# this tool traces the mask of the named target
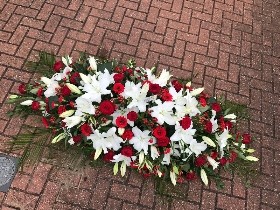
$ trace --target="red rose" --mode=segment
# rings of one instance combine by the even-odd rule
[[[115,155],[114,152],[115,151],[109,150],[108,153],[104,154],[103,159],[105,162],[111,162],[112,159],[113,161],[113,156]]]
[[[230,162],[228,163],[231,163],[235,161],[238,156],[238,154],[236,152],[232,151],[231,150],[230,156],[228,161]]]
[[[91,132],[92,134],[92,129],[90,125],[86,123],[84,124],[80,127],[81,131],[84,136],[90,136]]]
[[[138,117],[138,114],[134,111],[130,111],[127,115],[127,119],[129,119],[131,121],[136,121]]]
[[[219,161],[221,166],[222,166],[226,165],[227,161],[228,160],[224,157],[222,157]]]
[[[177,92],[179,92],[183,87],[183,85],[177,80],[173,80],[171,83]]]
[[[44,117],[42,117],[42,122],[46,129],[47,128],[49,127],[49,123],[47,119]]]
[[[121,128],[125,128],[127,125],[127,120],[124,116],[120,116],[116,118],[116,123],[117,127]]]
[[[157,141],[157,145],[160,147],[165,147],[169,145],[170,141],[170,139],[169,138],[165,136],[166,137],[160,138],[158,138]]]
[[[79,82],[76,80],[80,78],[80,74],[77,72],[76,72],[72,74],[70,78],[70,82],[73,84],[77,84]]]
[[[43,93],[43,89],[44,88],[40,87],[37,92],[37,96],[40,97],[41,97]]]
[[[109,115],[113,114],[115,110],[115,105],[109,100],[105,100],[101,102],[99,108],[99,109],[102,114]]]
[[[203,166],[206,162],[206,157],[203,155],[199,155],[195,160],[195,166],[199,167]]]
[[[216,159],[218,156],[218,152],[216,151],[212,151],[210,156],[212,157],[210,158]]]
[[[132,131],[130,130],[125,130],[121,137],[125,140],[131,140],[132,139],[134,135]]]
[[[172,95],[167,91],[169,90],[164,90],[166,91],[163,91],[161,98],[165,101],[172,101]]]
[[[65,85],[59,90],[61,91],[61,95],[64,97],[69,96],[71,94],[71,90]]]
[[[131,146],[124,146],[121,150],[121,154],[127,157],[131,157],[133,154],[133,150]]]
[[[227,129],[230,130],[231,130],[233,126],[232,122],[228,121],[225,121],[225,127],[229,128]]]
[[[158,126],[154,129],[153,130],[153,135],[157,138],[164,138],[166,135],[166,129],[164,127]]]
[[[221,107],[219,103],[213,103],[212,105],[212,109],[216,111],[216,112],[220,112],[221,111]]]
[[[120,83],[115,83],[113,86],[113,91],[118,94],[122,93],[124,90],[124,85]]]
[[[124,78],[124,74],[120,73],[118,73],[113,76],[114,80],[116,83],[120,83]]]
[[[202,107],[205,107],[207,104],[207,102],[205,98],[204,97],[200,97],[199,100],[200,103]]]
[[[204,126],[204,130],[209,133],[212,133],[212,126],[213,126],[211,122],[212,121],[207,121]]]
[[[59,73],[60,71],[64,66],[63,62],[61,61],[57,61],[53,66],[54,71]]]
[[[73,135],[73,141],[76,143],[80,143],[78,142],[82,141],[82,136],[80,135],[75,135],[74,137]]]
[[[194,171],[190,171],[186,173],[186,180],[191,181],[191,180],[195,180],[197,178],[195,172]]]
[[[74,101],[70,101],[69,104],[70,107],[74,108],[75,106],[75,102]]]
[[[242,135],[242,143],[245,144],[250,144],[251,142],[251,138],[250,134],[248,134],[246,133]]]
[[[59,115],[66,111],[66,107],[64,105],[60,105],[58,108],[58,113]]]
[[[192,122],[190,117],[186,116],[180,121],[180,123],[181,127],[185,130],[189,128],[191,126],[191,122]]]
[[[40,103],[37,101],[33,101],[31,105],[32,109],[36,111],[37,110],[40,108]]]
[[[150,83],[149,86],[149,91],[154,94],[156,94],[160,93],[161,89],[161,88],[158,84],[154,84]]]
[[[20,84],[18,88],[18,90],[21,94],[25,94],[27,92],[25,84]]]

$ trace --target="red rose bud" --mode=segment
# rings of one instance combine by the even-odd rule
[[[54,71],[59,73],[60,71],[64,66],[63,62],[62,61],[58,61],[53,65],[53,69]]]
[[[221,111],[221,107],[219,103],[213,103],[212,105],[212,109],[217,112],[220,112]]]
[[[131,146],[124,146],[121,150],[121,154],[127,157],[131,157],[133,154],[133,150]]]
[[[43,89],[44,88],[40,87],[37,92],[37,96],[40,97],[41,97],[43,93]]]
[[[77,72],[76,72],[72,74],[70,78],[70,82],[73,84],[78,84],[78,81],[76,81],[80,78],[80,74]]]
[[[66,107],[64,105],[60,105],[58,108],[58,113],[59,115],[66,111]]]
[[[65,85],[59,90],[61,91],[61,95],[64,97],[69,96],[71,94],[71,90]]]
[[[195,180],[197,178],[195,172],[194,171],[190,171],[186,173],[186,180],[191,181],[191,180]]]
[[[236,152],[232,151],[231,150],[230,156],[228,161],[231,163],[235,161],[238,156],[238,154]]]
[[[118,128],[125,128],[127,125],[127,120],[124,116],[120,116],[116,118],[116,124]]]
[[[99,108],[99,109],[102,114],[109,115],[113,114],[115,110],[115,105],[109,100],[105,100],[101,102]]]
[[[200,97],[199,100],[201,106],[204,107],[207,105],[207,102],[205,98],[204,97]]]
[[[181,127],[185,130],[189,128],[191,126],[191,122],[192,122],[190,117],[186,116],[180,121],[180,123]]]
[[[212,121],[207,121],[204,126],[204,130],[208,133],[212,133],[212,126],[213,126],[211,122]]]
[[[25,84],[20,84],[18,88],[19,93],[21,94],[25,94],[27,92]]]
[[[161,89],[161,88],[158,84],[154,84],[150,83],[149,86],[149,91],[154,94],[156,94],[160,93]]]
[[[120,83],[115,83],[113,86],[113,91],[118,94],[122,93],[124,90],[124,85]]]
[[[82,136],[80,135],[77,135],[73,136],[73,141],[76,143],[78,143],[82,141]]]
[[[222,157],[219,161],[221,166],[222,166],[226,165],[227,161],[228,160],[224,157]]]
[[[74,101],[70,101],[69,104],[70,107],[73,108],[75,107],[75,102]]]
[[[251,136],[248,134],[246,133],[242,135],[242,143],[245,144],[250,144],[251,142]]]
[[[164,138],[166,135],[166,129],[164,127],[158,126],[154,129],[153,130],[153,135],[157,138]]]
[[[40,109],[40,103],[37,101],[33,101],[31,105],[32,109],[35,110],[35,111]]]
[[[177,92],[179,92],[183,87],[183,85],[177,80],[173,80],[171,83]]]
[[[199,155],[195,160],[195,166],[200,167],[204,165],[207,161],[206,157],[203,155]]]
[[[172,95],[167,91],[169,90],[165,90],[164,92],[163,90],[162,97],[161,95],[162,100],[167,101],[172,101],[173,97],[172,99]]]
[[[49,127],[49,123],[47,119],[44,117],[42,117],[42,122],[46,129],[47,128]]]
[[[86,123],[84,124],[80,127],[81,131],[84,136],[90,136],[92,133],[92,129],[90,125]]]
[[[170,139],[169,138],[165,136],[166,137],[160,138],[158,138],[157,141],[157,145],[160,147],[165,147],[169,145],[170,141]]]
[[[134,135],[132,131],[130,130],[125,130],[121,137],[125,140],[131,140],[132,139]]]
[[[124,78],[124,74],[120,73],[119,73],[117,74],[116,74],[113,76],[114,80],[116,83],[120,83]]]
[[[113,161],[114,154],[115,156],[114,151],[110,150],[109,149],[108,153],[104,154],[103,159],[105,162],[111,162],[112,159]]]
[[[212,151],[210,156],[212,157],[210,158],[216,159],[218,156],[218,152],[216,151]]]

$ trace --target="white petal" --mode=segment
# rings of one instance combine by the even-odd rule
[[[51,79],[50,79],[46,77],[41,77],[41,81],[47,85],[47,86],[51,83]]]
[[[198,89],[194,89],[194,90],[190,92],[191,96],[195,96],[200,94],[204,89],[205,88],[196,88]]]
[[[24,101],[20,103],[21,105],[30,106],[31,105],[33,101],[31,100],[28,100]]]

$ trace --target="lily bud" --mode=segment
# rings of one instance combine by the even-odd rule
[[[87,84],[91,83],[91,81],[90,77],[89,77],[82,73],[79,73],[82,80],[85,84]]]
[[[20,103],[21,105],[30,106],[31,105],[33,101],[31,100],[28,100],[24,101]]]
[[[65,134],[63,133],[61,133],[54,138],[53,139],[51,142],[52,143],[56,143],[60,141],[65,138]]]
[[[191,96],[195,96],[201,94],[199,93],[203,92],[204,88],[196,88],[198,89],[194,89],[194,90],[190,92]]]
[[[75,93],[80,94],[82,93],[78,87],[72,84],[68,83],[66,83],[66,85],[71,91],[71,92]]]
[[[216,145],[213,141],[213,139],[212,141],[209,137],[205,136],[202,136],[203,141],[210,146],[215,147],[216,147]]]
[[[246,156],[246,159],[250,161],[255,161],[255,162],[260,160],[256,157],[252,156]]]
[[[64,118],[68,117],[74,114],[75,110],[70,110],[66,111],[59,115],[59,117]]]
[[[89,59],[90,68],[94,71],[98,70],[97,69],[97,65],[96,60],[93,56],[89,56],[89,57],[88,61]]]
[[[200,172],[201,178],[203,182],[207,187],[208,183],[208,178],[206,173],[204,169],[201,169],[201,174]]]
[[[41,81],[48,86],[49,84],[50,86],[51,81],[52,80],[46,77],[41,77]]]

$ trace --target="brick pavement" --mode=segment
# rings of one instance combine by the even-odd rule
[[[225,191],[217,191],[214,186],[204,187],[198,180],[179,187],[185,196],[173,196],[169,202],[154,193],[154,186],[151,180],[144,180],[138,175],[132,172],[123,178],[111,176],[110,168],[105,166],[100,169],[86,169],[81,172],[71,171],[43,162],[35,168],[28,168],[17,175],[8,194],[0,193],[0,204],[3,210],[14,209],[40,209],[44,210],[55,209],[177,209],[280,209],[280,189],[280,126],[280,43],[280,1],[274,0],[119,0],[0,0],[0,74],[1,78],[0,111],[0,143],[9,141],[11,136],[19,133],[19,125],[27,122],[18,118],[8,119],[4,114],[10,107],[5,102],[9,93],[15,92],[18,84],[29,82],[34,76],[22,68],[25,61],[34,59],[40,50],[51,51],[58,55],[70,54],[75,57],[79,51],[87,51],[92,54],[100,53],[100,47],[107,49],[109,57],[124,60],[134,56],[139,65],[150,67],[156,62],[161,68],[169,68],[174,75],[192,79],[195,85],[202,85],[212,94],[224,95],[227,99],[248,105],[250,107],[251,121],[242,123],[242,128],[251,132],[259,140],[253,144],[260,159],[259,166],[261,174],[250,189],[244,188],[237,177],[225,174],[226,187]],[[0,151],[9,153],[8,148],[0,144]]]

